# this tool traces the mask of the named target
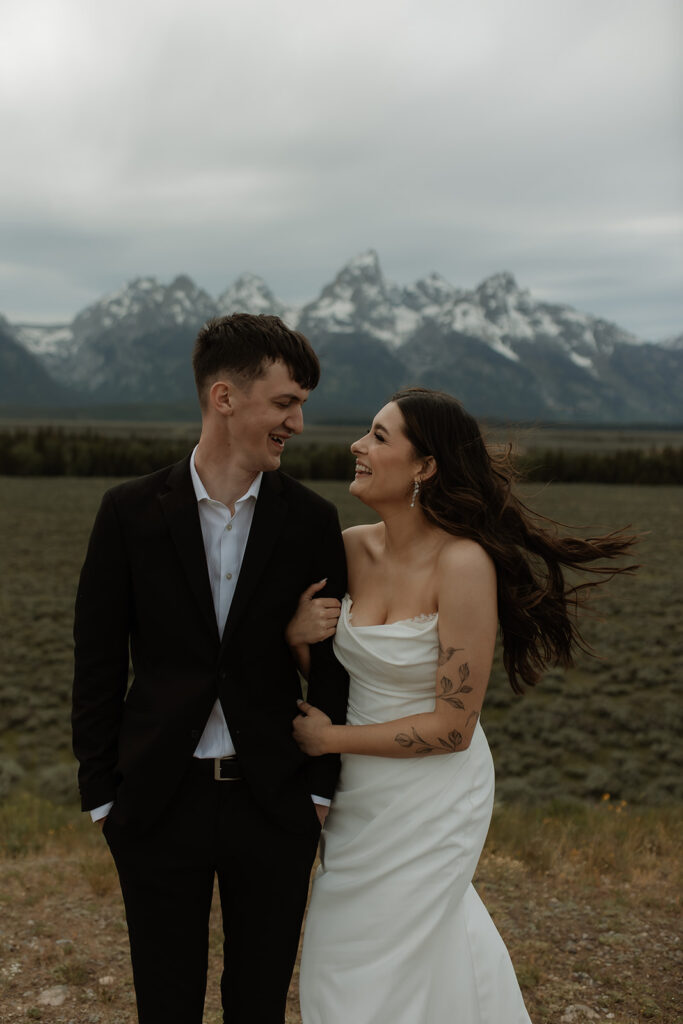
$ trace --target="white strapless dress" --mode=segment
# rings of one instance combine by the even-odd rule
[[[469,749],[459,753],[412,758],[343,755],[340,780],[321,840],[321,865],[316,875],[305,928],[300,978],[303,1024],[530,1024],[507,949],[471,883],[487,833],[494,797],[494,769],[482,726],[477,725]],[[433,710],[438,650],[437,615],[382,625],[352,626],[349,596],[344,597],[334,647],[350,678],[348,724],[375,723]]]

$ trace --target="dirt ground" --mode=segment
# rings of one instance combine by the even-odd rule
[[[506,941],[534,1024],[583,1024],[589,1022],[681,1024],[682,960],[680,940],[680,894],[671,875],[651,873],[626,883],[565,866],[561,872],[538,873],[512,857],[484,853],[475,884]],[[131,1024],[136,1020],[125,923],[116,877],[105,848],[74,843],[71,849],[54,843],[42,852],[0,862],[0,1021],[5,1024],[33,1021],[58,1024]],[[218,992],[222,935],[216,900],[211,929],[211,963],[204,1023],[217,1024],[221,1021]],[[300,1024],[296,973],[290,991],[287,1024]]]

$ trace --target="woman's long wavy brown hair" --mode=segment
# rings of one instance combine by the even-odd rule
[[[561,534],[558,523],[531,511],[514,492],[515,477],[509,450],[497,454],[487,448],[477,423],[451,395],[419,387],[401,389],[393,397],[404,418],[404,431],[419,457],[434,456],[437,471],[420,487],[419,501],[427,519],[450,534],[472,538],[485,549],[496,565],[498,584],[498,610],[505,668],[514,692],[522,693],[525,685],[535,685],[547,664],[571,665],[575,649],[588,650],[577,625],[576,613],[586,592],[616,574],[635,570],[635,565],[612,567],[593,563],[625,555],[638,538],[620,530],[601,536],[583,539]],[[564,580],[563,568],[591,573],[595,578],[573,585]]]

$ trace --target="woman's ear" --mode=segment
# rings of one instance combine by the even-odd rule
[[[436,473],[437,469],[436,461],[433,456],[429,455],[423,461],[422,468],[420,472],[420,481],[425,482],[431,478]]]

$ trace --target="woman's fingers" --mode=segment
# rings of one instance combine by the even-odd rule
[[[300,601],[307,600],[311,600],[318,591],[324,587],[327,582],[327,578],[325,578],[320,581],[313,583],[301,594]]]
[[[293,646],[305,644],[314,644],[330,638],[334,635],[341,608],[340,602],[334,598],[314,598],[314,594],[325,585],[326,579],[310,585],[303,593],[299,601],[296,613],[288,625],[285,634],[288,643]]]

